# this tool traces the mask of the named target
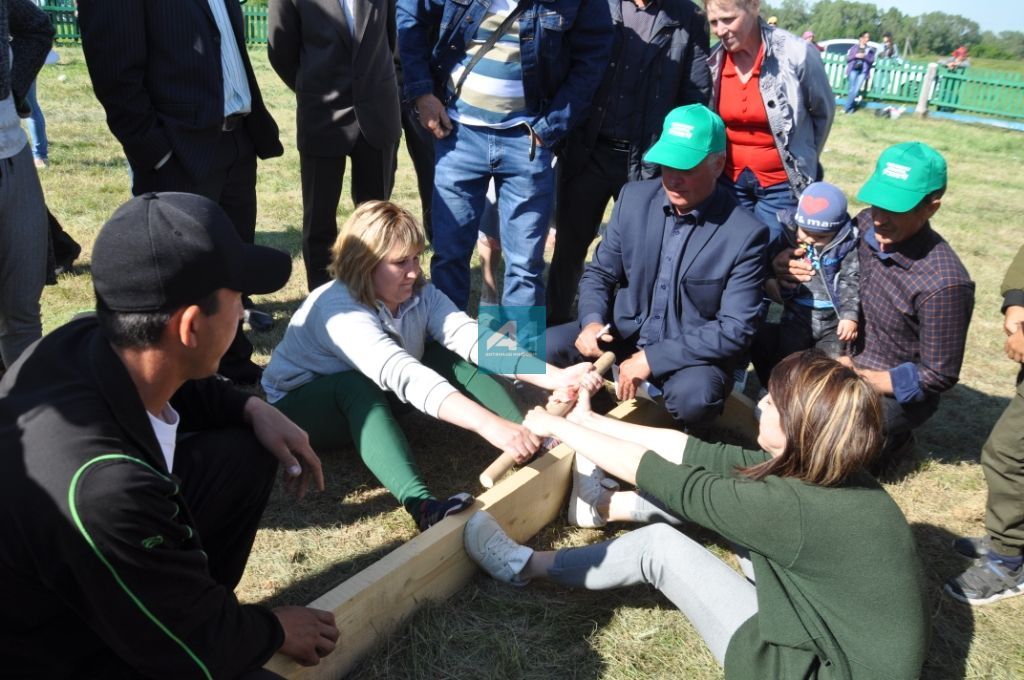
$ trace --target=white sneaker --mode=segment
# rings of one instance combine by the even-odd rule
[[[568,505],[568,520],[571,525],[586,528],[596,528],[605,526],[607,522],[599,513],[596,507],[606,494],[619,489],[619,485],[615,480],[610,478],[590,460],[578,453],[574,455],[573,472],[573,483]]]
[[[484,511],[478,511],[467,522],[464,529],[464,546],[467,553],[480,567],[495,579],[517,586],[527,585],[529,579],[519,579],[519,574],[525,567],[534,551],[529,547],[518,544],[509,537],[490,514]]]

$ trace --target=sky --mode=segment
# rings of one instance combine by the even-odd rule
[[[1024,4],[1019,0],[874,0],[874,4],[884,9],[894,7],[907,16],[916,16],[933,11],[961,15],[977,22],[983,31],[987,30],[995,32],[1006,31],[1024,31]]]

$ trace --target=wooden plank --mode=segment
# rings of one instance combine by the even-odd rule
[[[278,653],[265,667],[289,678],[313,678],[336,679],[351,670],[356,663],[427,601],[445,599],[463,587],[475,573],[476,567],[463,550],[462,536],[464,524],[476,510],[485,509],[494,516],[511,537],[520,542],[528,540],[558,516],[564,506],[569,487],[572,450],[561,444],[479,496],[472,508],[448,518],[416,537],[314,601],[309,606],[334,612],[341,635],[339,647],[316,667],[303,667]],[[631,422],[650,422],[661,419],[664,409],[649,402],[630,401],[619,405],[609,415]]]
[[[749,445],[753,446],[757,440],[758,424],[754,414],[755,403],[746,395],[733,391],[725,401],[722,414],[716,419],[714,425],[728,429],[738,433],[749,439]]]

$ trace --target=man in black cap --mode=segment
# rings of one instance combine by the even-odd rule
[[[334,648],[338,634],[331,613],[299,607],[266,608],[239,604],[232,592],[241,578],[279,462],[285,467],[286,485],[301,498],[310,482],[323,489],[322,467],[304,432],[274,408],[212,376],[242,317],[241,294],[279,290],[290,274],[290,257],[274,249],[243,244],[223,210],[210,200],[188,193],[140,195],[121,207],[100,231],[91,258],[98,313],[65,324],[28,349],[0,381],[0,606],[0,654],[6,670],[17,676],[62,677],[267,677],[260,667],[276,650],[310,665]]]

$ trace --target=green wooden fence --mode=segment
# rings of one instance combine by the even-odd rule
[[[941,110],[960,111],[1021,119],[1024,118],[1024,80],[1020,74],[989,72],[969,68],[964,71],[940,73],[938,81],[930,102]]]
[[[940,66],[929,92],[929,105],[941,111],[958,111],[1024,120],[1024,78],[1019,74],[969,68],[952,72]],[[884,60],[874,67],[864,96],[869,100],[916,105],[925,82],[928,66],[893,60]],[[824,55],[825,68],[835,95],[846,98],[848,82],[845,72],[846,64],[844,55]]]
[[[50,0],[41,8],[49,14],[56,30],[56,43],[61,44],[68,44],[79,43],[81,38],[77,22],[74,0]],[[252,6],[242,5],[245,35],[246,43],[252,45],[265,45],[267,41],[267,6]],[[166,0],[172,2],[178,0]]]
[[[73,0],[51,0],[41,8],[49,14],[56,31],[55,41],[59,44],[76,43],[80,41],[80,35],[76,15],[76,10]]]
[[[980,69],[952,72],[940,68],[935,81],[930,88],[929,103],[940,110],[960,111],[1016,119],[1024,119],[1024,78],[1019,74],[985,71]],[[874,68],[864,95],[870,100],[916,105],[922,88],[926,80],[927,66],[895,60],[881,60]],[[56,29],[56,41],[61,44],[81,42],[73,0],[49,0],[43,9],[49,13]],[[267,10],[265,6],[251,6],[242,4],[246,42],[251,45],[265,45],[267,41]],[[845,98],[847,91],[846,64],[844,55],[826,54],[823,58],[830,83],[836,95]]]

